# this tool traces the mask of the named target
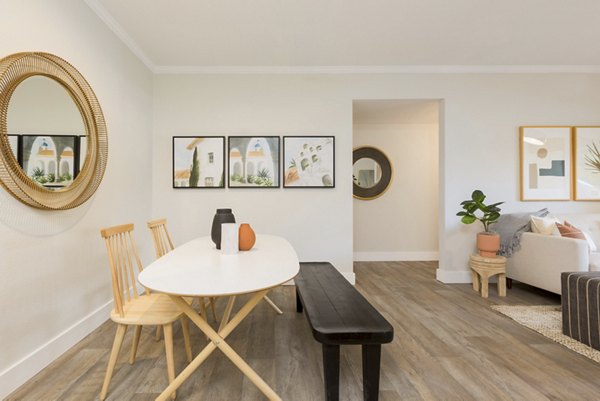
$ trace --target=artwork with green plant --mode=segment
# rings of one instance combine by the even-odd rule
[[[230,136],[228,140],[229,174],[229,187],[279,187],[279,158],[280,138],[276,136],[250,137],[249,136]]]
[[[600,173],[600,151],[594,141],[592,144],[586,147],[587,152],[584,157],[585,161],[585,165],[594,173]]]
[[[483,225],[485,232],[491,232],[490,227],[493,224],[499,219],[501,210],[498,206],[505,202],[499,202],[488,205],[484,203],[486,196],[481,190],[474,190],[470,199],[461,202],[462,210],[457,213],[457,216],[461,217],[461,222],[465,224],[471,224],[479,220]]]

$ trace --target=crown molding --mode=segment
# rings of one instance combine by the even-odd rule
[[[153,70],[154,74],[600,74],[600,66],[592,65],[404,65],[400,66],[395,66],[154,66]]]
[[[155,66],[143,50],[139,47],[135,41],[104,7],[96,0],[84,0],[85,2],[91,9],[107,26],[130,50],[150,71],[154,72]]]

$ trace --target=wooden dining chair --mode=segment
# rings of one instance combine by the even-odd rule
[[[179,307],[165,294],[151,293],[146,289],[142,294],[138,294],[136,276],[142,269],[141,261],[137,251],[132,233],[134,228],[134,224],[127,224],[101,229],[101,235],[105,241],[111,274],[114,302],[114,307],[109,318],[118,324],[100,397],[101,401],[105,399],[125,334],[129,326],[135,326],[135,330],[129,362],[134,363],[139,342],[142,326],[147,325],[155,325],[162,326],[164,333],[168,379],[170,384],[175,378],[173,351],[173,322],[181,318],[187,360],[190,362],[192,358],[189,333],[189,320],[181,311]],[[171,395],[174,400],[175,392]]]
[[[174,246],[167,229],[167,222],[166,218],[161,218],[147,222],[147,225],[151,232],[157,259],[174,249]],[[199,301],[202,315],[207,319],[207,312],[206,303],[203,297],[199,297]],[[213,318],[216,322],[215,299],[213,298],[209,298],[208,302],[212,310]],[[157,341],[160,337],[160,326],[157,330],[156,335]]]

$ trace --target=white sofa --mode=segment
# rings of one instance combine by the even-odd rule
[[[591,252],[587,242],[583,240],[554,236],[550,236],[526,232],[521,236],[520,249],[507,259],[507,277],[557,294],[561,294],[560,272],[588,271],[600,271],[600,252]],[[555,216],[562,222],[566,220],[589,235],[600,251],[600,214],[576,214]]]

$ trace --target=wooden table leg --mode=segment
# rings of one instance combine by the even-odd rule
[[[252,296],[229,322],[217,333],[182,297],[173,295],[168,295],[172,299],[199,329],[209,337],[211,341],[196,357],[173,381],[156,399],[158,401],[166,401],[171,393],[173,393],[204,361],[217,347],[262,391],[269,400],[274,400],[281,401],[281,399],[258,375],[227,343],[225,339],[257,305],[268,292],[270,290],[263,290],[253,294]]]
[[[506,296],[506,275],[502,273],[498,275],[498,288],[499,296]]]
[[[486,298],[488,298],[489,277],[487,274],[481,274],[481,297]]]
[[[479,292],[480,288],[479,287],[479,274],[475,271],[473,269],[472,274],[472,280],[473,290]]]
[[[223,329],[229,321],[230,316],[236,299],[236,296],[231,296],[229,299],[224,312],[219,328],[219,332],[223,330]]]

